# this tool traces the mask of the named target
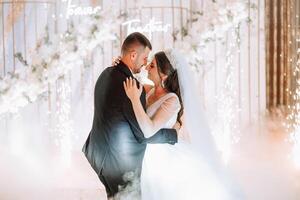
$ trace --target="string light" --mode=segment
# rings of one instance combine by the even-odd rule
[[[236,76],[234,72],[236,71],[235,66],[233,63],[234,53],[239,50],[239,26],[236,26],[232,32],[232,43],[229,44],[229,47],[226,53],[226,64],[223,72],[225,75],[224,85],[219,95],[217,95],[217,113],[214,121],[218,123],[214,125],[213,133],[218,147],[222,153],[223,161],[227,164],[231,156],[232,148],[232,144],[239,141],[239,136],[238,119],[239,113],[241,109],[236,105],[238,105],[237,101],[238,97],[237,90],[237,83]]]
[[[66,79],[60,79],[62,80],[58,80],[57,97],[56,108],[55,119],[57,120],[54,135],[55,133],[55,141],[56,145],[60,147],[61,153],[60,151],[61,159],[63,164],[68,167],[71,166],[71,150],[72,152],[71,137],[73,132],[73,122],[71,119],[71,90],[70,85]]]
[[[296,166],[296,167],[300,168],[300,88],[299,69],[298,71],[299,65],[299,52],[297,52],[297,56],[298,62],[296,62],[295,68],[293,74],[296,79],[296,88],[294,92],[293,94],[292,92],[292,98],[295,102],[294,105],[289,106],[289,107],[291,111],[287,118],[287,120],[291,122],[292,123],[285,127],[292,130],[290,134],[290,138],[289,139],[293,144],[293,148],[291,154],[291,156]]]
[[[292,72],[293,78],[294,76],[295,90],[293,91],[287,90],[288,94],[290,94],[292,98],[293,102],[293,104],[292,105],[288,105],[288,110],[289,108],[290,112],[286,119],[287,119],[287,123],[284,124],[286,128],[290,134],[289,139],[288,139],[293,145],[292,151],[290,156],[292,159],[294,163],[297,168],[300,168],[300,80],[299,76],[300,62],[300,48],[298,44],[299,44],[300,40],[299,41],[300,36],[298,30],[297,32],[297,27],[295,27],[290,24],[288,26],[289,30],[290,28],[289,32],[295,32],[296,34],[294,41],[290,40],[289,43],[290,49],[293,49],[291,46],[295,40],[296,48],[294,51],[294,57],[289,59],[290,65],[291,65],[293,70]],[[300,17],[297,15],[294,16],[297,20]],[[291,6],[291,10],[293,10],[293,6]]]

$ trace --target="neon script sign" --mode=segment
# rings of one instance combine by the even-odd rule
[[[156,21],[155,18],[151,18],[153,19],[150,19],[149,23],[148,23],[143,26],[141,24],[141,20],[137,19],[135,19],[122,23],[123,26],[127,26],[127,33],[129,34],[133,32],[137,32],[148,33],[149,35],[149,37],[151,40],[153,32],[167,32],[168,30],[171,26],[170,24],[165,24],[165,25],[160,21]]]
[[[69,16],[82,15],[90,15],[98,13],[102,8],[100,7],[102,6],[91,7],[93,6],[81,6],[73,4],[72,5],[72,0],[62,0],[62,2],[67,2],[67,8],[66,15],[66,19],[68,19],[71,17]]]

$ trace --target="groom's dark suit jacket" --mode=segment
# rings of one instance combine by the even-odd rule
[[[142,162],[147,143],[166,143],[173,144],[177,142],[177,132],[173,129],[162,129],[149,139],[145,138],[138,124],[130,101],[125,92],[123,84],[127,77],[133,77],[129,69],[124,63],[120,62],[116,67],[110,67],[104,70],[99,77],[95,86],[94,101],[94,116],[92,128],[86,142],[83,147],[83,151],[91,165],[98,175],[102,169],[105,171],[108,176],[119,176],[131,171],[138,171],[139,175],[141,170]],[[145,94],[144,89],[140,99],[144,108],[146,103]]]

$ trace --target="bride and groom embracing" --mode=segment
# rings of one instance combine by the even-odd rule
[[[148,56],[152,48],[150,41],[141,33],[135,32],[126,37],[122,45],[120,60],[113,66],[105,69],[101,74],[96,82],[94,94],[94,116],[92,128],[82,150],[105,187],[109,199],[175,200],[197,200],[201,199],[212,200],[243,199],[242,194],[221,163],[213,138],[206,124],[193,75],[184,57],[175,50],[162,51],[155,54],[150,64],[146,66],[148,77],[154,84],[153,88],[141,85],[133,75],[140,72],[141,67],[147,64]]]

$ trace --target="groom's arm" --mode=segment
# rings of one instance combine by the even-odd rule
[[[130,100],[127,97],[124,101],[123,108],[123,113],[126,119],[130,125],[132,131],[139,143],[166,143],[173,144],[177,143],[178,140],[177,135],[177,131],[174,129],[161,129],[155,133],[152,137],[148,138],[145,137],[136,119]]]
[[[165,143],[174,144],[178,142],[178,138],[177,131],[174,129],[161,129],[151,137],[146,139],[145,142],[148,143],[162,143],[158,141],[162,141],[164,140],[167,141],[163,143]]]

